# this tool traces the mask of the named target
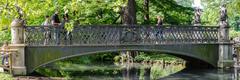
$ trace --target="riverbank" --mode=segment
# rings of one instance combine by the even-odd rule
[[[17,76],[19,77],[14,77],[14,80],[67,80],[67,78],[55,77],[43,77],[29,76]]]
[[[2,73],[1,71],[0,76],[0,80],[67,80],[67,78],[59,77],[47,77],[33,76],[17,76],[15,77],[7,73]]]

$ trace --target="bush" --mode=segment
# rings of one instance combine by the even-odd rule
[[[121,58],[121,56],[117,55],[119,56],[115,56],[114,58],[114,62],[120,62]]]
[[[12,75],[5,73],[0,73],[0,79],[3,80],[14,80]]]

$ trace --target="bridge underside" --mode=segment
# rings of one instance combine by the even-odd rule
[[[94,45],[88,46],[90,45],[83,46],[85,45],[77,46],[28,46],[25,48],[26,54],[25,53],[26,61],[27,73],[31,73],[32,72],[37,68],[39,67],[55,61],[64,59],[77,56],[91,54],[101,52],[112,52],[129,50],[133,51],[152,51],[165,52],[176,56],[191,62],[188,64],[193,66],[197,64],[201,65],[209,64],[214,67],[217,67],[218,57],[215,57],[219,55],[218,54],[219,45],[217,44],[169,44],[167,45],[107,45],[101,46],[103,45]]]

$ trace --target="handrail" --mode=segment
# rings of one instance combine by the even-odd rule
[[[160,26],[152,25],[81,25],[75,26],[73,30],[71,31],[64,30],[62,25],[61,24],[61,28],[55,28],[50,26],[44,26],[40,25],[42,26],[25,26],[25,43],[32,46],[37,45],[57,45],[61,44],[68,45],[72,45],[72,43],[80,45],[86,45],[84,44],[90,45],[94,44],[107,45],[111,44],[115,45],[128,44],[150,44],[152,45],[170,43],[203,43],[213,43],[211,42],[217,43],[218,41],[218,36],[219,26],[208,26],[176,25],[164,25]],[[48,27],[48,29],[44,28]]]
[[[8,49],[4,50],[0,50],[0,52],[16,52],[18,50],[16,49]],[[1,48],[1,47],[0,46],[0,48]]]
[[[155,25],[109,25],[105,24],[107,25],[77,25],[73,27],[122,27],[129,28],[127,27],[131,28],[135,28],[148,27],[178,27],[179,28],[190,27],[205,28],[219,28],[219,26],[207,25],[200,26],[190,25],[163,25],[159,26]],[[47,26],[41,25],[28,25],[30,26],[25,26],[25,28],[30,27],[55,27],[52,25]],[[58,25],[62,27],[64,26],[60,25]]]

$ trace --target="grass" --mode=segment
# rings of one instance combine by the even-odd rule
[[[0,79],[3,80],[13,80],[14,79],[13,76],[7,73],[0,72]]]

